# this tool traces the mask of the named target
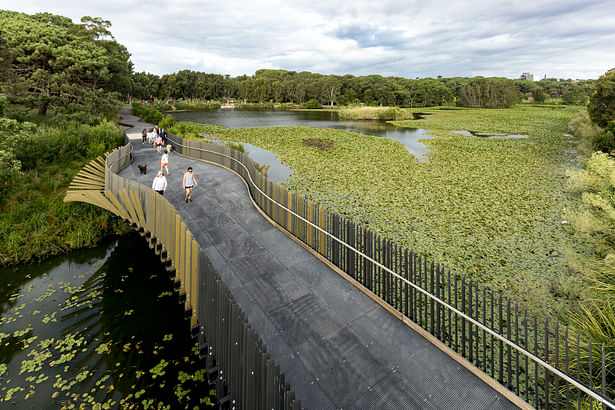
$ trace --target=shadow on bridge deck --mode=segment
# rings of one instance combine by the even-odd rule
[[[446,354],[410,328],[266,220],[253,205],[243,181],[233,173],[217,166],[171,154],[166,198],[173,204],[246,314],[250,323],[259,335],[304,407],[312,409],[395,409],[406,408],[437,409],[482,409],[517,408],[512,403]],[[149,187],[159,167],[160,157],[149,144],[141,145],[140,132],[144,124],[139,123],[135,129],[126,131],[129,136],[135,135],[133,164],[121,172],[120,176],[137,181]],[[193,192],[193,203],[185,203],[182,177],[188,166],[192,166],[199,185]],[[148,163],[148,175],[140,175],[137,165]],[[137,118],[124,113],[123,123],[136,123]]]

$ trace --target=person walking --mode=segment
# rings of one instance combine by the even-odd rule
[[[162,137],[158,134],[155,141],[157,153],[160,154],[161,154],[162,144]]]
[[[142,144],[145,144],[147,139],[147,129],[144,128],[142,132]]]
[[[167,177],[170,174],[168,169],[169,159],[169,155],[167,149],[164,149],[164,152],[162,156],[160,161],[161,165],[160,171],[162,172],[164,167],[165,170],[166,168],[167,173]]]
[[[163,174],[162,170],[157,173],[157,174],[153,181],[152,185],[152,189],[161,195],[163,195],[166,190],[167,186],[167,181]]]
[[[191,197],[193,188],[197,185],[197,182],[195,176],[193,175],[193,171],[192,167],[188,167],[186,172],[183,177],[183,185],[185,189],[186,193],[185,200],[187,202],[192,202],[192,201]]]

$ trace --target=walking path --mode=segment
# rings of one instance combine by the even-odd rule
[[[182,157],[172,152],[170,156],[168,187],[165,197],[171,201],[247,316],[250,323],[259,335],[304,408],[313,409],[512,409],[516,406],[446,354],[414,331],[270,223],[255,209],[245,185],[239,177],[226,169],[207,163]],[[158,169],[160,157],[150,145],[141,143],[141,130],[152,125],[139,123],[126,107],[122,112],[122,123],[136,125],[127,131],[134,148],[132,165],[119,174],[150,187]],[[188,166],[193,167],[198,186],[193,190],[193,202],[185,203],[182,177]],[[140,164],[148,164],[148,174],[142,175],[136,167]]]

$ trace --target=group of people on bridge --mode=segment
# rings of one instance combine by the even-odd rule
[[[160,164],[160,169],[157,173],[152,183],[152,189],[163,196],[168,186],[164,172],[166,169],[166,175],[170,176],[169,167],[169,158],[172,147],[171,145],[166,145],[167,131],[155,126],[149,136],[146,128],[142,130],[142,143],[150,142],[151,144],[156,146],[157,153],[161,155]],[[192,189],[197,186],[197,182],[193,172],[192,167],[188,167],[183,176],[182,185],[185,190],[185,203],[192,202]]]

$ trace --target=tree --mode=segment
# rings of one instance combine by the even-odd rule
[[[544,102],[546,99],[546,95],[543,90],[543,89],[539,87],[533,90],[532,92],[532,96],[534,100],[535,103],[544,103]]]
[[[513,106],[520,101],[521,97],[520,93],[514,83],[510,80],[478,77],[474,79],[468,84],[460,89],[457,104],[461,106],[477,108],[508,108]]]
[[[338,76],[331,75],[321,79],[320,85],[322,92],[322,97],[326,100],[330,102],[330,106],[333,106],[339,94],[342,84]]]
[[[600,77],[596,82],[594,90],[589,99],[588,112],[592,121],[605,128],[610,122],[615,121],[615,68],[613,68]]]
[[[7,61],[8,70],[0,71],[0,83],[11,100],[30,108],[36,108],[41,116],[45,116],[50,106],[59,114],[69,114],[81,112],[112,117],[120,107],[119,94],[130,90],[130,75],[132,68],[126,48],[111,39],[105,39],[111,35],[108,30],[110,23],[101,19],[88,17],[84,18],[85,24],[75,24],[68,18],[45,13],[31,15],[9,11],[0,11],[0,36],[6,46],[2,59]]]

